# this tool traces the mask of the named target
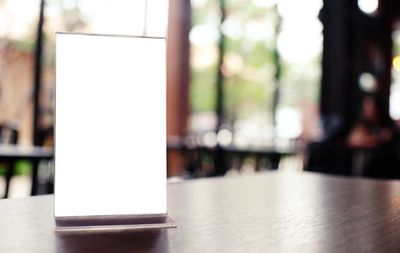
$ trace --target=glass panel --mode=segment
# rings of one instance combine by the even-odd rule
[[[318,135],[318,102],[321,71],[320,65],[322,50],[322,26],[317,16],[322,6],[322,0],[293,1],[285,0],[226,0],[226,17],[221,29],[225,39],[225,51],[222,69],[224,80],[224,103],[225,123],[223,127],[232,133],[231,143],[241,146],[268,145],[275,138],[291,139],[301,137],[310,139]],[[215,88],[218,55],[219,23],[219,0],[192,0],[193,16],[193,27],[190,34],[192,78],[191,83],[191,130],[196,132],[211,131],[215,128]],[[274,116],[274,95],[276,86],[279,90],[277,110]]]
[[[227,2],[227,18],[221,27],[226,39],[226,51],[222,68],[224,76],[225,106],[226,123],[232,127],[233,135],[233,144],[240,146],[247,146],[264,145],[273,139],[273,120],[272,113],[275,69],[274,60],[275,36],[275,27],[277,20],[276,9],[273,1],[245,1],[231,0]]]
[[[302,137],[308,140],[314,138],[318,134],[319,118],[318,113],[320,81],[321,74],[322,36],[322,25],[318,19],[318,15],[322,5],[322,0],[293,1],[287,0],[278,0],[278,11],[281,18],[281,28],[278,36],[277,47],[281,61],[282,68],[280,98],[276,116],[277,125],[276,133],[278,138],[288,139]]]
[[[19,134],[18,141],[19,144],[27,145],[32,144],[32,117],[33,113],[32,102],[33,77],[34,61],[34,48],[40,4],[39,0],[26,1],[24,0],[2,0],[0,3],[0,123],[10,125],[18,130]]]
[[[220,37],[219,30],[219,26],[220,18],[219,14],[218,1],[212,0],[192,0],[192,28],[189,37],[191,45],[190,52],[191,79],[189,99],[192,112],[189,119],[189,131],[202,132],[212,130],[216,127],[215,102],[215,87],[217,70],[218,50],[218,41]]]

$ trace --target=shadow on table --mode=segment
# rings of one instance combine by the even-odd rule
[[[56,235],[57,253],[66,252],[94,252],[98,253],[103,252],[118,252],[122,253],[127,252],[168,252],[168,238],[166,230],[140,230],[136,231],[103,232],[65,232],[57,233]]]

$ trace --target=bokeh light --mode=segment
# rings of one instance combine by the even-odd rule
[[[393,68],[397,71],[400,71],[400,56],[395,56],[392,61]]]
[[[379,5],[379,1],[377,0],[358,0],[358,6],[360,10],[366,14],[370,14],[368,15],[374,14],[377,10]]]

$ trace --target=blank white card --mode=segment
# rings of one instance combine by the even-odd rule
[[[58,33],[56,38],[56,106],[55,143],[55,217],[104,215],[167,214],[166,193],[166,39],[159,38]]]

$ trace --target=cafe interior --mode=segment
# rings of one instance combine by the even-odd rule
[[[167,173],[169,183],[213,177],[238,177],[275,170],[284,173],[316,173],[347,177],[362,177],[383,180],[400,179],[400,2],[393,0],[310,0],[302,1],[280,0],[171,0],[168,8],[152,1],[64,0],[0,0],[0,198],[16,198],[53,193],[54,187],[55,55],[55,31],[150,36],[167,33]],[[103,138],[111,138],[122,122],[115,122],[115,128],[105,133]],[[160,25],[158,21],[163,14],[169,23]]]

